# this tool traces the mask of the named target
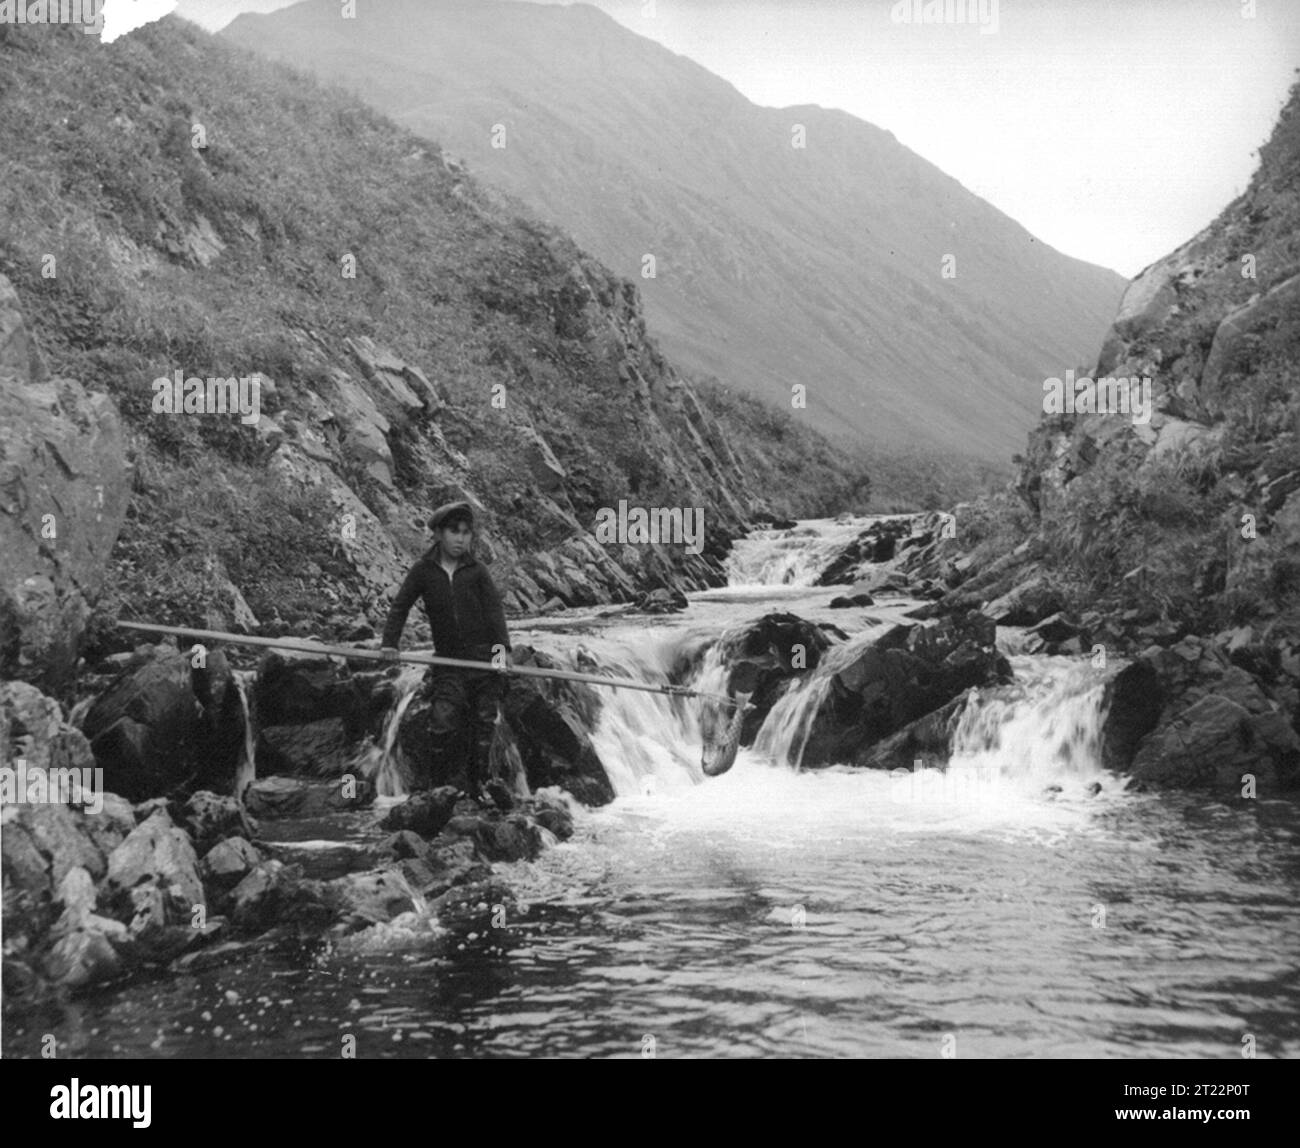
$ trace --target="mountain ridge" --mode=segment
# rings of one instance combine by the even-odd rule
[[[639,278],[650,323],[669,355],[693,376],[710,377],[790,408],[792,384],[807,386],[807,412],[793,412],[823,430],[886,447],[902,440],[1004,462],[1020,448],[1041,407],[1041,380],[1090,359],[1106,330],[1126,281],[1115,273],[1057,252],[882,129],[842,109],[762,107],[691,59],[631,32],[596,8],[389,0],[353,29],[326,3],[239,16],[222,37],[340,82],[566,230],[617,272],[638,278],[645,254],[656,256],[655,278]],[[492,149],[489,133],[497,122],[506,126],[505,147]],[[947,254],[956,255],[956,279],[941,278]],[[802,122],[807,147],[793,148],[793,130]]]

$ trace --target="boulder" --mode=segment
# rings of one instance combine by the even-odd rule
[[[42,969],[51,982],[71,989],[112,980],[122,972],[123,962],[107,935],[95,929],[76,929],[59,938],[44,957]]]
[[[244,799],[246,809],[253,817],[267,821],[316,818],[367,806],[373,799],[373,787],[364,778],[352,777],[329,781],[269,776],[254,780],[246,789]]]
[[[1207,694],[1163,723],[1144,740],[1133,759],[1131,773],[1135,783],[1157,787],[1204,788],[1233,797],[1241,793],[1244,775],[1252,775],[1263,795],[1293,787],[1300,778],[1300,739],[1280,712],[1255,713],[1219,694]]]
[[[201,863],[201,873],[205,881],[217,890],[223,892],[234,888],[254,869],[259,865],[261,858],[255,847],[242,837],[231,837],[217,843],[205,855]]]
[[[410,883],[400,871],[391,869],[348,875],[326,883],[321,892],[324,903],[333,911],[337,919],[336,930],[342,934],[374,924],[387,922],[402,913],[421,908]]]
[[[1166,693],[1155,667],[1147,660],[1139,659],[1124,667],[1107,682],[1102,704],[1104,713],[1101,741],[1101,755],[1103,767],[1118,772],[1127,772],[1141,742],[1158,724]]]
[[[348,740],[346,723],[340,717],[331,717],[298,725],[267,725],[259,731],[257,758],[265,769],[284,774],[340,775],[345,772],[356,751]]]
[[[221,651],[208,651],[203,667],[195,667],[191,656],[167,645],[143,647],[87,712],[82,727],[108,788],[134,801],[201,786],[230,790],[242,752],[245,720],[237,686]]]
[[[727,632],[718,640],[719,655],[728,669],[727,693],[750,692],[752,709],[745,717],[739,742],[743,747],[751,744],[776,701],[786,692],[791,682],[816,669],[832,643],[826,632],[844,635],[833,627],[822,627],[790,613],[774,612]]]
[[[1008,626],[1032,626],[1060,612],[1065,604],[1060,594],[1042,573],[1034,573],[983,607],[983,612],[997,624]]]
[[[995,648],[995,628],[991,620],[975,612],[965,612],[931,626],[919,624],[895,626],[832,676],[826,695],[814,717],[802,761],[805,766],[845,763],[864,765],[872,760],[871,752],[876,743],[947,704],[972,687],[1009,683],[1013,679],[1010,664]]]
[[[951,754],[952,743],[968,695],[964,693],[942,707],[910,723],[897,732],[866,748],[855,763],[868,768],[913,770],[918,759],[930,767],[939,766],[947,762]]]
[[[191,838],[198,853],[205,853],[222,840],[255,833],[257,827],[236,798],[217,794],[204,790],[192,794],[187,801],[180,819]]]
[[[383,681],[382,675],[360,673],[354,674],[331,658],[285,656],[271,651],[261,658],[253,691],[253,703],[260,727],[299,726],[326,720],[342,722],[342,740],[353,741],[368,733],[379,733],[386,708],[383,697],[375,699],[375,686]]]
[[[6,806],[0,842],[3,846],[6,879],[33,892],[49,892],[58,887],[72,868],[82,867],[97,879],[106,873],[106,859],[86,831],[87,815],[74,811],[65,805],[50,803]]]
[[[205,897],[198,871],[198,861],[188,835],[174,825],[165,810],[158,810],[134,829],[109,857],[106,886],[102,898],[117,910],[113,915],[121,919],[125,912],[138,922],[142,912],[160,924],[190,925],[194,906],[205,905]]]
[[[513,679],[502,712],[509,726],[528,786],[534,790],[556,784],[586,805],[603,805],[614,799],[613,788],[587,731],[594,729],[602,704],[594,688],[581,683],[533,678],[517,678]],[[543,654],[523,645],[514,647],[513,658],[515,664],[555,668],[557,663]]]
[[[447,834],[472,840],[479,852],[490,861],[505,861],[534,860],[541,851],[543,840],[537,825],[522,814],[515,813],[503,816],[497,813],[485,812],[480,814],[459,814],[451,819],[446,828]]]
[[[381,823],[382,827],[395,832],[408,831],[421,839],[436,836],[452,817],[459,794],[454,787],[440,787],[412,794],[405,802],[390,807]],[[420,856],[418,852],[410,855]]]

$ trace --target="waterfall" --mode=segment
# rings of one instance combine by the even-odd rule
[[[396,697],[386,716],[378,739],[362,746],[350,764],[349,769],[372,781],[377,797],[405,797],[409,791],[408,783],[410,771],[402,753],[398,738],[402,719],[422,683],[425,671],[423,666],[404,664],[395,682]]]
[[[1085,789],[1107,778],[1100,762],[1105,675],[1085,659],[1014,654],[1010,658],[1016,679],[1012,685],[969,691],[959,712],[946,768],[912,769],[900,785],[999,793],[1007,789],[1036,794],[1055,789]],[[730,671],[721,654],[735,625],[749,626],[767,608],[779,608],[784,586],[810,583],[820,568],[874,519],[802,523],[792,529],[759,531],[735,545],[730,575],[741,596],[725,599],[707,592],[694,596],[702,602],[725,603],[731,614],[723,624],[664,620],[641,624],[621,623],[547,644],[546,652],[562,668],[725,694]],[[700,764],[704,738],[717,732],[720,708],[698,698],[595,686],[602,703],[594,727],[586,732],[618,798],[636,798],[720,783],[705,778]],[[828,647],[816,668],[792,677],[780,690],[749,748],[742,746],[727,786],[757,769],[797,774],[816,718],[825,703],[835,674],[850,664],[895,621],[888,604],[869,619],[854,619],[862,628]],[[404,797],[410,775],[398,741],[399,727],[423,676],[420,667],[405,667],[396,681],[396,696],[378,738],[359,753],[352,766],[374,781],[378,796]],[[750,594],[765,578],[768,594],[779,599],[767,607]],[[1018,649],[1015,631],[1003,631],[998,638],[1010,649]],[[904,599],[892,608],[897,612],[911,604]]]
[[[802,678],[794,680],[772,708],[759,730],[753,748],[754,752],[779,765],[798,771],[815,716],[825,701],[833,676],[860,654],[878,635],[880,627],[872,627],[847,642],[831,647],[813,671]]]
[[[1051,787],[1083,788],[1106,779],[1101,760],[1105,683],[1110,673],[1095,670],[1087,659],[1019,655],[1011,660],[1016,679],[1011,685],[969,691],[958,719],[947,769],[917,771],[926,785],[941,777],[947,790],[984,786],[994,792],[1007,787],[1034,792]],[[703,783],[699,760],[701,740],[700,703],[628,691],[611,691],[592,739],[619,796],[646,794]],[[742,772],[745,755],[797,772],[816,715],[826,699],[833,676],[859,656],[880,632],[873,628],[829,649],[815,670],[793,681],[767,714],[751,749],[743,750],[736,769]],[[597,663],[620,673],[664,679],[664,670],[682,650],[682,640],[648,631],[623,639],[621,656],[596,658]],[[716,639],[710,643],[689,686],[710,692],[724,692],[727,673]]]
[[[895,516],[870,516],[857,518],[799,521],[793,528],[758,530],[735,542],[725,561],[730,587],[775,586],[809,587],[832,560],[874,522]]]
[[[243,729],[243,745],[235,773],[234,794],[241,803],[248,786],[256,779],[256,734],[250,699],[250,689],[255,683],[257,670],[231,670],[239,700]]]
[[[1011,658],[1016,680],[1012,685],[972,692],[960,717],[954,737],[949,772],[971,774],[995,770],[1002,777],[1036,783],[1097,781],[1104,777],[1101,759],[1105,682],[1116,671],[1101,672],[1088,659],[1021,655]]]
[[[703,781],[700,701],[642,691],[598,688],[602,696],[602,710],[590,737],[615,792],[620,797],[693,786]],[[696,659],[707,642],[699,669],[687,685],[711,692],[724,693],[726,670],[711,644],[713,638],[696,633],[666,634],[647,629],[639,630],[622,641],[611,639],[590,640],[573,653],[573,660],[619,676],[669,684],[673,666],[683,659]]]

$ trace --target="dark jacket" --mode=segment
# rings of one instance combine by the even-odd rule
[[[410,570],[394,600],[385,625],[382,646],[397,648],[410,608],[421,597],[429,620],[436,655],[486,661],[491,659],[495,643],[511,649],[502,603],[486,567],[471,557],[462,556],[451,579],[440,565],[435,545]]]

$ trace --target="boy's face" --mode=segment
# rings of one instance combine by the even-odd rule
[[[451,559],[457,559],[467,552],[472,538],[472,530],[468,523],[460,522],[450,527],[437,531],[438,539],[443,555]]]

